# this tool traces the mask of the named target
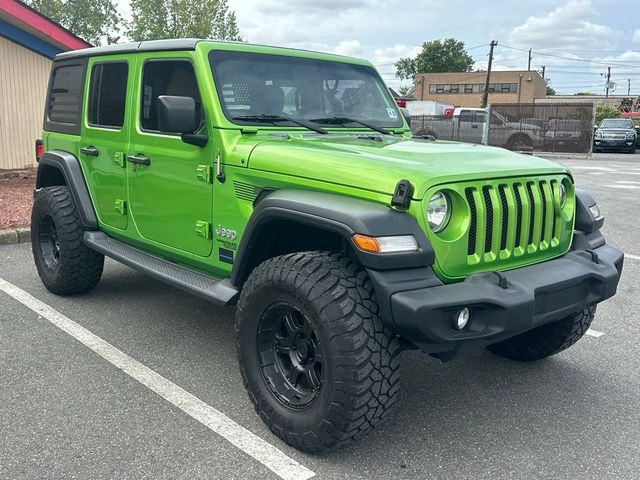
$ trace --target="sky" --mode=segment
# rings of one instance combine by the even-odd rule
[[[486,69],[490,40],[499,41],[494,56],[494,68],[502,70],[527,68],[528,48],[533,49],[532,69],[539,70],[546,65],[545,76],[558,94],[570,94],[580,91],[603,93],[607,66],[611,66],[611,80],[616,83],[615,94],[626,94],[630,78],[632,95],[640,95],[640,9],[637,0],[495,0],[491,2],[448,0],[228,0],[229,9],[236,11],[241,36],[249,42],[330,52],[366,58],[376,66],[389,86],[398,87],[412,82],[395,78],[393,63],[400,58],[417,54],[423,42],[451,37],[463,41],[474,59],[476,69]],[[121,12],[128,17],[128,0],[118,0]]]

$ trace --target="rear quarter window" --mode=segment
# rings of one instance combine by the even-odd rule
[[[80,134],[83,98],[86,69],[86,59],[78,61],[72,63],[60,62],[54,62],[51,73],[45,109],[44,129],[47,131],[72,134]]]

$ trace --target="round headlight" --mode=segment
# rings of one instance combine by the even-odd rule
[[[560,207],[563,208],[566,202],[566,187],[564,183],[560,183],[560,196],[559,200],[560,202]]]
[[[433,232],[437,233],[443,230],[446,226],[450,218],[450,209],[449,200],[447,196],[443,191],[437,192],[430,198],[427,209],[427,217],[428,223]]]

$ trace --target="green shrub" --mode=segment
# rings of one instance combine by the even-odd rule
[[[618,109],[612,106],[604,104],[599,104],[596,109],[596,113],[595,122],[599,125],[602,120],[606,118],[616,118],[620,116]]]

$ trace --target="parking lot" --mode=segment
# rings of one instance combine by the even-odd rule
[[[618,295],[600,306],[591,332],[572,348],[552,358],[535,363],[519,364],[486,353],[445,364],[416,352],[403,353],[401,398],[393,415],[362,442],[326,456],[310,456],[292,449],[271,434],[256,416],[242,385],[235,356],[233,308],[219,309],[109,260],[99,286],[86,296],[57,297],[47,292],[37,276],[28,243],[0,248],[0,478],[214,478],[218,479],[283,478],[361,479],[380,478],[532,479],[637,478],[640,471],[640,355],[638,350],[640,294],[640,155],[595,155],[593,160],[560,160],[573,170],[577,185],[592,191],[606,217],[604,232],[608,241],[628,253]]]

